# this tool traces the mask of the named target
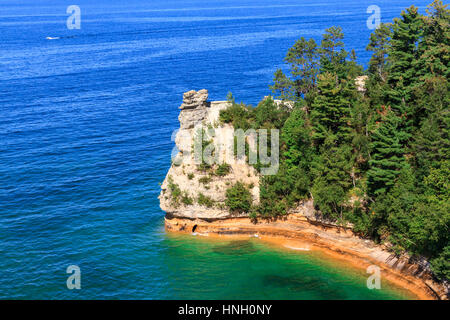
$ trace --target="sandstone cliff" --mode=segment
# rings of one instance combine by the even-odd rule
[[[233,216],[225,206],[225,193],[230,186],[239,181],[251,187],[254,204],[259,201],[259,178],[255,169],[242,161],[225,161],[232,151],[234,129],[229,125],[220,124],[219,119],[220,110],[228,107],[229,103],[225,101],[208,102],[208,90],[199,91],[189,91],[184,94],[179,117],[180,129],[176,135],[175,141],[178,152],[173,159],[172,164],[162,185],[162,190],[159,197],[161,209],[171,216],[188,218],[221,219]],[[205,130],[211,135],[210,142],[214,147],[216,161],[206,171],[196,160],[192,151],[195,137],[199,130]],[[229,172],[221,175],[215,173],[221,163],[229,163]],[[205,201],[198,201],[200,196]]]

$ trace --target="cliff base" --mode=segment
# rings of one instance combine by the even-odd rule
[[[372,264],[380,267],[382,279],[392,283],[397,286],[408,290],[419,299],[424,300],[448,299],[447,288],[433,280],[429,270],[418,261],[406,256],[397,257],[382,247],[369,240],[365,240],[358,237],[349,229],[326,225],[322,225],[316,222],[312,223],[302,214],[292,214],[282,219],[272,220],[261,220],[255,223],[248,218],[242,217],[211,220],[178,218],[170,215],[166,216],[165,222],[166,230],[170,232],[194,233],[201,236],[216,237],[255,237],[293,250],[320,251],[335,259],[342,260],[358,268],[366,268]]]

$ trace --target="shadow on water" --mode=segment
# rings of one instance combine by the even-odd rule
[[[255,253],[257,250],[251,242],[247,240],[239,240],[235,241],[231,241],[230,243],[224,245],[216,246],[212,249],[212,251],[218,254],[229,255],[242,255]]]
[[[266,275],[262,277],[263,287],[268,288],[276,288],[287,289],[288,291],[301,292],[305,293],[310,292],[314,295],[316,299],[346,299],[346,293],[340,290],[333,288],[337,285],[318,277],[314,277],[305,275],[300,277],[292,275],[288,276],[272,275]]]

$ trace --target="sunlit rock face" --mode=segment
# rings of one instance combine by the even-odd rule
[[[208,112],[209,105],[207,101],[208,97],[208,91],[204,89],[197,92],[194,90],[184,93],[183,98],[183,102],[180,107],[181,111],[179,117],[180,125],[180,129],[192,129],[197,124],[202,122],[205,118]]]
[[[179,153],[173,158],[171,166],[164,181],[161,186],[160,203],[161,209],[171,216],[188,218],[217,219],[234,217],[238,215],[229,212],[225,205],[225,198],[226,190],[238,181],[250,186],[254,204],[259,203],[259,176],[256,170],[244,161],[229,161],[233,153],[234,131],[233,126],[226,124],[221,124],[219,120],[220,111],[231,105],[226,101],[208,101],[208,91],[203,89],[198,91],[191,91],[184,93],[179,117],[180,127],[174,140]],[[203,170],[196,161],[193,152],[194,136],[203,129],[212,132],[211,141],[214,146],[216,161],[208,171]],[[177,186],[183,195],[191,199],[193,204],[177,203],[173,201],[172,193],[169,187],[169,177],[173,184]],[[228,163],[230,167],[230,172],[224,176],[220,176],[213,174],[220,163]],[[211,199],[214,204],[209,207],[198,205],[198,199],[201,194]],[[247,216],[245,213],[238,216]]]
[[[366,86],[365,86],[367,79],[368,81],[368,76],[359,76],[355,78],[355,82],[356,86],[358,92],[365,92],[366,90]]]

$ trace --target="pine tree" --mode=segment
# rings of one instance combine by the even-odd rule
[[[350,172],[352,167],[353,161],[352,151],[350,146],[346,144],[337,147],[333,136],[328,136],[321,149],[321,155],[315,159],[312,164],[313,168],[314,182],[311,191],[315,204],[324,215],[336,219],[342,220],[348,198],[348,191],[351,185],[351,181]]]
[[[284,61],[290,65],[291,76],[296,95],[299,97],[303,97],[315,88],[316,77],[318,72],[317,68],[318,50],[317,45],[314,39],[306,40],[302,37],[296,42],[292,48],[290,48]]]
[[[286,121],[282,129],[281,138],[285,145],[283,155],[288,166],[291,167],[301,167],[307,170],[311,160],[313,149],[312,151],[311,144],[310,129],[307,124],[305,112],[299,108],[295,108],[291,113],[289,117]]]
[[[427,9],[428,16],[423,17],[424,24],[423,33],[423,41],[420,42],[418,49],[419,56],[415,65],[416,71],[422,80],[430,76],[441,76],[448,79],[450,75],[449,65],[450,59],[449,53],[450,39],[450,10],[447,9],[448,5],[443,5],[442,0],[435,0]]]
[[[394,185],[400,171],[404,167],[408,166],[405,156],[405,142],[408,136],[402,131],[398,129],[402,122],[402,119],[394,114],[390,109],[386,111],[379,126],[372,135],[372,141],[371,146],[372,152],[372,156],[369,162],[370,168],[367,173],[368,190],[370,195],[374,196],[385,193]]]
[[[448,109],[433,113],[423,122],[421,128],[415,133],[412,145],[412,150],[414,157],[414,162],[416,169],[416,175],[420,186],[424,177],[427,176],[432,168],[437,168],[440,162],[450,158],[450,141],[449,137],[450,119],[450,115]]]
[[[339,139],[348,139],[350,128],[350,109],[355,99],[355,86],[354,81],[339,80],[337,74],[326,73],[318,75],[318,92],[313,101],[311,107],[311,118],[314,131],[314,137],[318,142],[323,141],[328,132],[337,135]]]
[[[270,88],[275,95],[283,100],[289,100],[293,99],[295,95],[294,91],[293,86],[294,85],[290,78],[286,76],[284,72],[280,69],[279,69],[275,72],[273,81],[274,83]]]
[[[450,70],[449,66],[450,60],[450,10],[447,9],[448,5],[443,5],[441,1],[435,0],[429,7],[427,11],[428,16],[424,17],[423,40],[419,43],[418,50],[418,58],[413,63],[417,80],[413,92],[413,99],[415,103],[414,118],[414,124],[416,128],[420,127],[421,122],[431,113],[439,112],[448,106],[450,101],[448,90],[449,85],[448,80],[450,76]]]
[[[390,24],[382,24],[370,35],[370,41],[366,48],[366,50],[374,52],[370,60],[368,70],[371,74],[375,76],[376,81],[380,81],[385,82],[387,78],[387,56],[390,44],[389,40],[391,35]]]
[[[375,124],[372,108],[366,99],[360,99],[354,102],[350,111],[351,115],[351,130],[350,134],[351,140],[351,144],[353,148],[353,152],[355,159],[355,167],[353,168],[352,177],[356,185],[356,174],[360,177],[364,174],[367,169],[368,161],[370,154],[370,132]]]
[[[374,52],[373,53],[368,66],[369,78],[365,83],[366,89],[365,94],[368,98],[367,104],[373,109],[377,109],[382,105],[386,105],[387,93],[390,89],[387,83],[388,73],[388,53],[390,49],[390,38],[392,34],[391,28],[391,24],[382,24],[370,35],[370,41],[366,48],[366,50]]]
[[[347,78],[348,74],[346,67],[347,62],[346,59],[348,55],[344,48],[344,43],[342,40],[344,39],[344,35],[341,27],[333,27],[326,29],[325,35],[324,33],[319,51],[320,53],[320,73],[327,73],[336,74],[338,78],[343,79]]]
[[[418,43],[422,36],[423,22],[417,8],[412,6],[405,11],[401,13],[401,18],[395,18],[392,27],[392,35],[388,52],[389,56],[388,62],[389,64],[387,83],[388,82],[390,89],[387,93],[386,102],[399,117],[405,115],[408,117],[404,124],[407,130],[412,131],[410,120],[413,110],[411,103],[411,94],[412,88],[416,79],[415,70],[412,65],[418,54]]]

